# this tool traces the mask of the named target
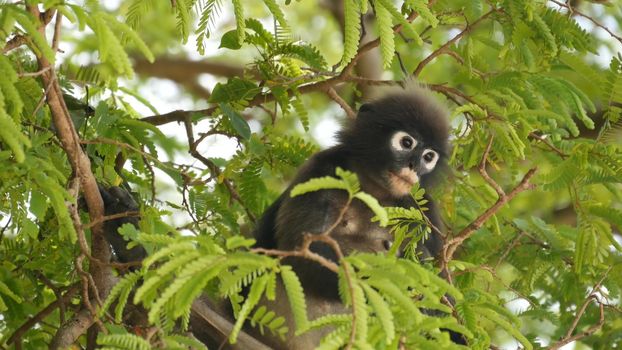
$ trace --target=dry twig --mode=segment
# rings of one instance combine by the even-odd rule
[[[351,119],[355,119],[356,117],[356,113],[349,105],[346,101],[341,98],[335,90],[335,89],[331,87],[326,90],[327,95],[334,101],[345,111],[347,116]]]
[[[549,0],[562,8],[568,9],[571,14],[575,14],[585,18],[590,21],[596,26],[602,29],[608,33],[612,37],[621,43],[622,43],[622,36],[617,35],[608,28],[597,21],[593,18],[577,10],[573,7],[567,3],[563,3],[555,0]]]
[[[487,221],[491,217],[507,203],[512,200],[517,194],[535,186],[529,183],[530,180],[536,172],[537,168],[530,169],[516,187],[514,187],[507,195],[503,190],[487,173],[485,167],[491,147],[493,139],[491,138],[483,155],[478,169],[482,177],[494,188],[498,195],[497,201],[454,237],[448,239],[445,243],[443,247],[441,259],[441,269],[446,272],[448,277],[451,277],[447,268],[447,264],[452,258],[457,248]]]
[[[612,268],[610,266],[603,276],[594,286],[577,312],[571,326],[563,338],[548,348],[548,350],[556,350],[571,342],[576,341],[593,334],[603,326],[605,320],[604,317],[604,309],[605,305],[600,301],[597,294]],[[580,320],[585,312],[587,308],[592,301],[595,301],[599,307],[599,321],[582,332],[572,335],[576,329]]]
[[[425,67],[431,61],[438,56],[448,51],[450,46],[457,42],[458,40],[471,31],[487,18],[499,10],[493,9],[483,15],[472,23],[467,25],[464,30],[463,30],[454,37],[437,49],[430,54],[420,62],[413,73],[414,77],[418,77],[421,72]]]

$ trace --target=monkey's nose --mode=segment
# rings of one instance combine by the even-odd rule
[[[414,170],[415,166],[413,162],[409,162],[409,168],[410,170]]]
[[[386,250],[390,250],[391,246],[392,246],[392,242],[389,240],[383,240],[382,245],[383,243],[383,245]]]

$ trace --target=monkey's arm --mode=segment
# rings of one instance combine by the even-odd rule
[[[268,242],[272,244],[272,248],[283,250],[294,250],[300,247],[305,233],[318,234],[323,232],[338,219],[339,212],[347,202],[347,192],[339,190],[322,190],[308,193],[294,197],[290,196],[291,189],[298,184],[306,182],[310,179],[325,176],[335,176],[336,167],[348,168],[346,158],[339,148],[332,148],[317,154],[303,166],[290,186],[272,206],[268,209],[255,233],[258,242]],[[338,299],[336,274],[315,262],[300,258],[289,258],[284,261],[291,265],[301,279],[305,291],[324,297],[332,299]],[[313,242],[310,249],[314,252],[334,261],[338,260],[334,252],[328,245],[320,242]]]
[[[127,216],[104,222],[104,233],[108,242],[112,247],[113,251],[119,262],[124,263],[142,261],[146,256],[146,250],[141,246],[135,246],[129,250],[127,247],[127,241],[118,233],[118,229],[125,224],[129,223],[138,228],[139,217],[135,214],[140,208],[129,192],[119,187],[114,187],[106,188],[100,185],[99,188],[104,204],[106,216],[126,213]]]
[[[290,185],[281,195],[263,214],[254,231],[254,236],[257,242],[255,246],[272,249],[295,249],[302,241],[302,234],[307,233],[320,233],[336,219],[335,209],[341,202],[345,203],[346,194],[339,191],[331,191],[325,190],[308,193],[297,197],[291,197],[290,193],[292,188],[313,178],[325,176],[335,176],[336,167],[348,168],[347,157],[341,148],[335,147],[319,153],[310,159],[302,166],[297,175]]]

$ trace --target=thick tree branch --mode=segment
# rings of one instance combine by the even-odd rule
[[[43,84],[50,87],[46,92],[46,101],[50,109],[54,125],[57,131],[57,135],[66,154],[73,170],[80,182],[89,211],[91,221],[100,220],[104,213],[103,202],[94,176],[92,172],[89,158],[83,151],[80,145],[80,141],[63,98],[61,89],[55,74],[54,68],[45,56],[37,53],[37,59],[39,66],[39,70],[47,70],[42,75]],[[52,342],[63,348],[67,347],[72,344],[83,331],[82,326],[93,322],[92,316],[88,310],[84,310],[77,316],[76,323],[68,322],[59,329]],[[112,275],[109,267],[91,263],[90,273],[99,293],[98,297],[104,298],[112,286]],[[93,257],[101,261],[110,261],[110,249],[103,235],[101,223],[92,227],[92,236],[91,249]],[[38,31],[45,37],[46,18],[54,16],[54,11],[49,10],[42,15],[37,5],[27,5],[28,11],[38,18],[42,18]],[[75,327],[66,326],[73,323]],[[75,227],[77,232],[81,227]],[[58,32],[55,36],[61,35]]]
[[[93,324],[93,316],[88,309],[84,308],[74,315],[74,317],[61,326],[52,340],[49,346],[50,350],[63,349],[67,349],[82,335],[86,333],[87,329]]]
[[[164,78],[180,82],[196,81],[197,77],[202,74],[208,74],[217,76],[232,77],[240,77],[244,75],[244,69],[227,63],[213,62],[206,60],[197,61],[188,59],[183,57],[158,57],[155,61],[151,63],[144,59],[134,59],[134,68],[137,74],[145,76]]]
[[[230,334],[233,329],[234,325],[229,321],[211,308],[204,302],[198,299],[193,302],[191,309],[193,314],[199,317],[221,334],[226,336],[226,335]],[[261,350],[270,350],[271,348],[265,345],[242,330],[238,335],[236,344],[231,344],[226,347],[235,350],[244,350],[248,349]]]

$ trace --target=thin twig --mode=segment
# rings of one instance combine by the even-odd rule
[[[467,24],[464,30],[459,33],[440,47],[434,51],[421,61],[418,65],[413,73],[414,77],[418,77],[421,72],[425,67],[431,61],[438,56],[446,52],[451,45],[452,45],[465,35],[471,31],[482,22],[487,18],[494,13],[498,11],[497,9],[493,9],[483,15],[471,24]]]
[[[137,211],[126,211],[124,212],[108,215],[103,216],[87,224],[83,224],[82,227],[88,229],[98,224],[102,223],[106,221],[129,217],[139,217],[141,212]]]
[[[498,269],[498,268],[502,262],[506,259],[509,254],[516,246],[520,240],[526,233],[522,230],[511,242],[505,250],[501,255],[496,264],[494,268],[494,270]]]
[[[486,169],[486,165],[491,147],[493,143],[494,136],[491,136],[483,155],[480,163],[478,169],[479,172],[482,177],[496,192],[499,198],[505,197],[505,193],[499,184],[492,179],[488,174]]]
[[[21,34],[17,34],[19,35],[16,35],[7,42],[2,50],[2,53],[5,54],[12,50],[17,48],[28,43],[29,42],[29,38],[28,37]]]
[[[610,36],[614,38],[621,43],[622,43],[622,37],[614,33],[608,28],[597,21],[591,17],[577,10],[573,7],[572,8],[569,4],[565,4],[555,0],[549,0],[552,2],[561,7],[568,9],[571,14],[575,14],[585,18],[592,22],[594,25],[606,31]]]
[[[58,46],[60,41],[61,29],[62,20],[63,16],[61,12],[58,12],[56,16],[55,26],[52,43],[52,50],[55,52],[59,51],[59,46]]]
[[[6,224],[4,226],[0,231],[0,239],[1,241],[3,237],[5,232],[11,224],[12,218],[10,215],[9,217]]]
[[[56,308],[69,302],[79,289],[79,284],[75,283],[69,287],[59,300],[59,298],[49,304],[44,308],[40,311],[26,320],[22,325],[15,330],[11,336],[7,339],[6,344],[15,343],[17,348],[17,344],[20,343],[21,338],[26,332],[34,327],[38,323],[39,323],[55,310]]]
[[[307,249],[302,249],[289,251],[273,249],[259,248],[254,248],[250,250],[254,253],[265,254],[265,255],[274,256],[282,258],[289,257],[300,257],[314,261],[333,272],[338,273],[339,268],[337,264],[328,259],[321,255],[313,252]],[[304,236],[304,242],[311,242],[320,241],[317,239],[317,235],[308,234]]]
[[[598,292],[602,284],[607,277],[612,268],[613,267],[609,267],[600,280],[596,283],[579,309],[572,323],[565,336],[560,340],[548,348],[548,350],[556,350],[567,344],[591,335],[600,329],[604,323],[604,304],[600,302],[596,293]],[[576,329],[580,320],[585,312],[587,308],[592,301],[596,301],[599,307],[599,321],[584,331],[574,335],[572,335]]]
[[[153,206],[155,205],[156,197],[155,173],[153,167],[149,162],[146,157],[147,156],[142,156],[143,162],[145,165],[150,175],[150,182],[151,196],[150,205]]]
[[[543,135],[539,135],[535,132],[530,132],[528,136],[541,142],[546,145],[546,146],[557,154],[563,159],[565,159],[569,156],[567,154],[558,148],[554,145]]]
[[[355,119],[356,117],[356,113],[349,105],[346,101],[341,98],[335,90],[334,88],[330,87],[326,90],[327,95],[334,101],[345,111],[347,116],[351,119]]]
[[[43,74],[51,69],[51,67],[47,67],[45,68],[35,72],[26,72],[20,73],[19,72],[18,77],[35,77],[39,76]]]
[[[61,288],[56,287],[43,273],[39,272],[35,273],[39,279],[51,290],[52,290],[54,294],[58,300],[62,300],[62,293],[60,289]],[[59,320],[61,324],[65,322],[65,303],[60,302],[59,307]]]
[[[200,154],[196,148],[196,145],[194,141],[194,134],[192,122],[189,116],[184,119],[184,124],[186,131],[187,139],[189,147],[189,153],[196,159],[202,162],[209,170],[214,177],[217,178],[221,175],[221,172],[217,165],[207,158]],[[228,178],[224,178],[222,182],[227,189],[232,199],[238,202],[246,212],[249,219],[254,223],[256,219],[254,215],[246,205]]]
[[[442,270],[447,271],[447,264],[452,258],[457,248],[477,230],[491,217],[507,203],[511,200],[518,194],[535,186],[529,182],[536,172],[537,168],[531,168],[524,176],[517,186],[512,189],[509,193],[499,197],[495,203],[466,227],[457,235],[451,238],[444,244],[442,254],[441,264]]]
[[[46,100],[46,98],[55,80],[55,76],[53,76],[47,84],[43,94],[40,98],[35,108],[31,114],[30,119],[32,120],[36,114],[43,106]],[[44,74],[49,71],[51,71],[52,66],[48,66],[40,70],[40,71],[44,71],[43,74]]]

